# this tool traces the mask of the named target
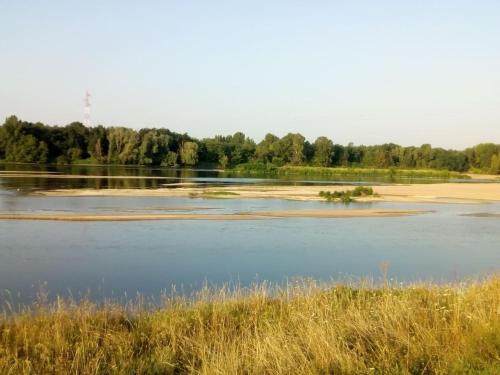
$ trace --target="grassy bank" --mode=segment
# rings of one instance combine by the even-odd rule
[[[304,166],[290,166],[290,165],[278,167],[272,164],[256,163],[249,163],[236,166],[233,170],[240,173],[246,173],[280,175],[317,176],[331,177],[340,176],[364,176],[387,177],[431,178],[471,178],[464,174],[457,172],[445,170],[429,169],[410,169],[388,168],[372,168],[350,167],[326,167]]]
[[[347,176],[351,175],[370,176],[384,176],[425,178],[467,178],[467,176],[457,172],[444,170],[422,169],[371,168],[358,168],[354,167],[344,168],[317,167],[305,166],[285,166],[277,168],[277,174],[288,175],[296,174],[309,175],[334,176]]]
[[[297,283],[271,297],[266,286],[257,287],[250,291],[229,292],[225,290],[202,292],[195,300],[167,299],[163,308],[153,311],[144,309],[139,302],[126,307],[114,306],[98,307],[88,302],[73,304],[61,301],[51,305],[43,303],[31,310],[0,318],[0,373],[67,374],[148,373],[259,374],[297,373],[304,374],[328,373],[343,374],[422,374],[475,373],[492,374],[500,372],[500,277],[494,277],[483,282],[469,285],[434,286],[430,285],[380,288],[339,286],[326,289],[310,283]]]

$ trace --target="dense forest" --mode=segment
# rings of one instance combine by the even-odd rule
[[[429,143],[416,147],[403,147],[393,143],[370,146],[340,145],[325,137],[318,137],[312,144],[299,133],[290,133],[281,138],[269,133],[258,144],[241,132],[232,135],[201,139],[192,138],[187,134],[176,133],[164,128],[145,128],[138,131],[123,127],[107,127],[99,126],[87,128],[77,121],[65,126],[48,126],[41,123],[33,123],[22,121],[11,115],[0,128],[0,160],[11,162],[68,164],[73,163],[126,164],[161,166],[186,166],[217,165],[224,169],[244,164],[257,169],[269,169],[274,166],[293,165],[330,166],[382,168],[423,168],[442,169],[461,172],[472,170],[496,174],[500,174],[500,144],[483,143],[462,151],[433,148]]]

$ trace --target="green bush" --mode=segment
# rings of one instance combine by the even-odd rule
[[[371,196],[375,195],[372,187],[358,186],[352,190],[344,191],[336,191],[332,192],[326,191],[320,191],[319,196],[326,199],[328,201],[334,201],[338,200],[343,203],[350,203],[354,201],[354,197],[360,197]]]

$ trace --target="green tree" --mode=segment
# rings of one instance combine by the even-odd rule
[[[42,163],[47,162],[48,156],[48,148],[46,143],[38,139],[33,135],[29,133],[35,129],[33,124],[22,122],[15,116],[9,116],[6,120],[0,132],[0,157],[4,158],[8,161],[17,162]],[[39,130],[38,125],[35,130]]]
[[[219,161],[218,161],[221,168],[224,169],[228,166],[229,162],[229,157],[227,155],[223,154],[219,156]]]
[[[334,149],[333,142],[326,137],[322,136],[316,139],[313,145],[314,153],[313,159],[313,163],[316,165],[325,167],[331,165],[332,160],[334,155]]]
[[[47,160],[48,148],[44,141],[40,142],[33,136],[31,135],[23,135],[14,142],[12,142],[7,146],[6,153],[6,160],[14,162],[39,163],[45,163]]]
[[[198,146],[199,145],[194,142],[184,142],[181,147],[180,152],[180,159],[182,164],[184,165],[191,166],[195,166],[198,162]]]
[[[286,163],[294,165],[299,165],[303,163],[305,157],[304,153],[305,145],[305,138],[301,134],[297,133],[289,133],[281,139],[278,143],[279,149],[276,156],[280,158]]]
[[[265,162],[271,162],[277,155],[278,150],[277,150],[279,142],[279,138],[271,133],[267,133],[262,141],[256,146],[255,155],[256,159]]]
[[[245,136],[245,134],[241,132],[236,132],[230,139],[230,159],[229,161],[231,165],[235,165],[248,162],[251,159],[255,152],[255,142],[251,139]]]
[[[493,154],[491,158],[490,169],[490,173],[495,174],[500,174],[500,154]]]
[[[486,171],[486,170],[490,169],[491,160],[494,155],[500,153],[500,146],[492,143],[484,143],[474,146],[471,150],[467,150],[473,167]]]
[[[112,163],[127,164],[133,164],[137,162],[138,147],[138,135],[134,130],[122,127],[110,128],[108,131],[108,140],[109,144],[108,149],[108,162]]]
[[[8,142],[8,137],[7,132],[4,126],[0,127],[0,160],[6,159],[5,158],[5,154]]]
[[[106,161],[106,156],[108,152],[109,141],[108,141],[106,129],[101,125],[90,129],[89,132],[88,151],[89,155],[95,159],[98,163],[102,163]]]
[[[223,168],[231,165],[235,165],[248,162],[254,155],[255,151],[255,142],[249,138],[248,138],[241,132],[236,132],[235,134],[226,136],[218,135],[212,138],[206,138],[201,141],[199,153],[201,161],[216,162]]]
[[[176,152],[172,151],[168,151],[167,155],[166,156],[161,165],[166,166],[173,167],[177,166],[178,155]]]
[[[82,158],[86,158],[89,156],[88,151],[89,129],[85,127],[82,123],[78,122],[74,122],[64,127],[65,133],[65,138],[66,142],[65,149],[68,149],[67,153],[70,158],[75,160]],[[75,151],[78,149],[80,151]]]
[[[141,142],[139,148],[139,156],[138,160],[139,164],[144,165],[160,165],[165,158],[169,150],[168,148],[169,142],[169,136],[166,134],[162,134],[154,129],[152,130],[143,130],[140,132],[141,136]]]
[[[424,144],[415,150],[415,154],[416,166],[418,168],[429,168],[430,165],[432,160],[432,148],[430,144]]]

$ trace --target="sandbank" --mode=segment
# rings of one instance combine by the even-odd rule
[[[34,220],[38,221],[42,220],[51,221],[136,221],[159,220],[213,220],[217,221],[254,220],[270,219],[291,218],[366,218],[389,217],[399,217],[428,213],[431,211],[415,210],[382,210],[360,209],[353,209],[351,210],[294,210],[251,212],[245,212],[230,214],[140,214],[122,215],[118,214],[114,215],[78,214],[48,214],[26,213],[0,213],[0,220]]]
[[[68,197],[91,196],[131,196],[209,198],[214,192],[218,192],[220,198],[230,199],[253,198],[269,198],[314,201],[324,200],[318,195],[320,191],[350,190],[354,187],[348,185],[342,186],[335,185],[327,186],[272,186],[244,185],[242,186],[218,187],[213,189],[202,187],[190,187],[147,189],[63,189],[39,191],[32,193],[44,196],[63,196]],[[500,183],[439,183],[435,184],[398,184],[374,186],[374,190],[379,196],[359,198],[358,201],[371,202],[383,201],[400,202],[458,203],[475,203],[500,201]],[[226,192],[228,195],[220,195],[220,192]]]
[[[480,212],[482,213],[478,213],[464,214],[462,216],[474,217],[483,218],[493,218],[500,219],[500,213]]]

